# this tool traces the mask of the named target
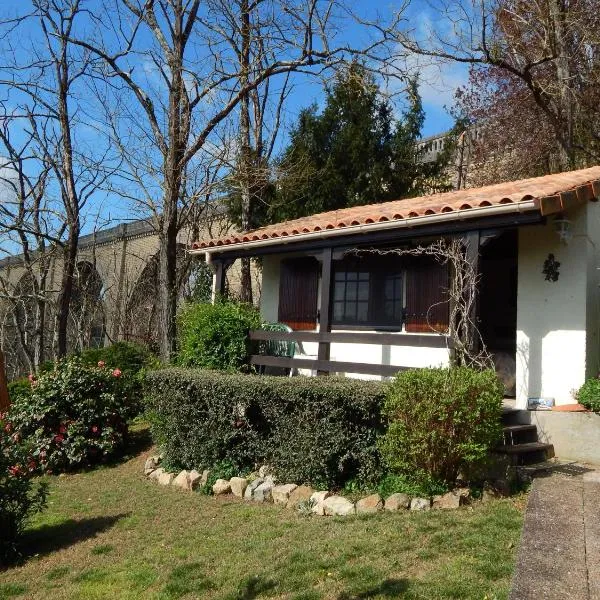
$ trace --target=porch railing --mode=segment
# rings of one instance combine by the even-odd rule
[[[332,343],[371,344],[386,346],[399,346],[437,348],[451,348],[451,341],[449,337],[444,335],[424,335],[389,333],[359,332],[292,332],[252,330],[249,335],[252,341],[315,342],[329,347]],[[320,374],[337,373],[351,373],[381,376],[392,376],[398,372],[411,368],[403,365],[388,365],[373,363],[339,361],[330,359],[285,357],[256,354],[251,356],[251,364],[256,366],[269,367],[277,367],[287,369],[304,369],[315,371]]]

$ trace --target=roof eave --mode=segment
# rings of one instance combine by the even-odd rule
[[[422,226],[446,222],[476,219],[481,217],[498,216],[514,213],[521,213],[539,210],[539,204],[535,199],[525,201],[466,209],[455,211],[388,221],[348,226],[341,228],[334,228],[286,236],[279,236],[228,244],[217,244],[188,250],[190,254],[205,254],[209,263],[211,254],[225,254],[242,250],[249,251],[255,248],[262,248],[268,246],[287,246],[295,243],[314,239],[347,236],[358,233],[367,233],[392,229],[417,229]]]

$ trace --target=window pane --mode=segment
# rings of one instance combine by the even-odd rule
[[[337,321],[341,321],[343,319],[344,313],[344,303],[343,301],[341,302],[334,302],[334,308],[333,319]]]
[[[356,315],[357,305],[356,301],[346,301],[345,303],[344,318],[350,322],[354,321],[356,319]]]
[[[358,285],[358,300],[362,300],[364,301],[368,300],[369,296],[369,284],[368,280],[366,281],[360,281]]]
[[[357,321],[360,322],[367,322],[368,318],[368,302],[359,302],[357,308]]]
[[[349,281],[356,281],[358,276],[358,273],[354,271],[350,271],[346,272],[346,279]]]
[[[337,281],[335,282],[334,291],[334,301],[343,301],[344,299],[345,286],[345,282],[343,281]]]
[[[357,299],[357,283],[353,281],[351,281],[347,283],[346,292],[346,300],[352,301]]]

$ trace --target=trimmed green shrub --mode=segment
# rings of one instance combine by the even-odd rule
[[[41,374],[38,380],[33,380],[30,394],[16,399],[11,405],[8,414],[16,435],[26,444],[33,449],[32,454],[37,469],[44,472],[58,472],[93,465],[116,455],[124,448],[128,429],[127,420],[137,413],[137,406],[129,394],[131,389],[127,376],[118,368],[85,365],[79,357],[72,357],[56,363],[54,370]]]
[[[185,305],[178,315],[179,346],[178,363],[183,366],[234,371],[248,364],[253,346],[248,336],[248,330],[260,328],[261,322],[257,309],[251,305],[227,300],[220,300],[214,304],[206,303],[193,303]]]
[[[20,536],[29,516],[41,510],[45,505],[47,490],[45,483],[34,483],[31,479],[32,474],[36,469],[37,464],[32,455],[27,453],[26,446],[21,442],[19,434],[14,431],[14,427],[7,414],[0,414],[0,565],[18,556],[18,545]]]
[[[241,472],[261,464],[271,464],[281,480],[331,487],[342,487],[350,478],[374,484],[381,476],[377,437],[383,432],[381,412],[386,386],[382,383],[330,377],[318,378],[290,378],[248,375],[197,370],[167,369],[148,373],[146,380],[146,403],[154,440],[161,448],[169,465],[179,468],[208,468],[228,460]]]
[[[390,387],[385,400],[384,413],[389,427],[380,442],[381,454],[391,473],[404,475],[412,480],[430,485],[434,482],[454,482],[462,466],[482,460],[490,449],[500,438],[503,389],[494,370],[480,371],[465,367],[411,370],[398,374]]]
[[[600,413],[600,378],[594,378],[586,381],[577,392],[576,397],[577,401],[589,410]]]

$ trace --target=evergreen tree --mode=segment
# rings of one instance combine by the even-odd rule
[[[416,81],[409,82],[407,107],[399,121],[395,121],[391,104],[382,96],[371,74],[360,63],[354,63],[337,76],[332,88],[327,91],[325,107],[319,115],[316,104],[302,111],[278,166],[283,174],[265,216],[267,221],[274,222],[331,210],[400,198],[448,188],[443,174],[449,157],[447,152],[436,163],[419,163],[416,146],[425,119]]]

